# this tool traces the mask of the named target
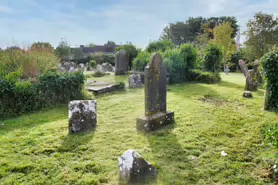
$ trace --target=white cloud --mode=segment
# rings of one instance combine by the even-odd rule
[[[246,22],[253,16],[255,12],[262,11],[268,13],[274,13],[278,12],[277,0],[259,1],[253,3],[249,0],[193,0],[173,0],[169,1],[147,0],[136,1],[126,0],[119,0],[114,4],[107,5],[101,8],[96,8],[92,2],[89,7],[83,7],[79,4],[86,1],[81,1],[71,0],[63,3],[61,2],[48,2],[54,4],[53,8],[44,6],[37,0],[17,0],[21,6],[10,6],[0,1],[0,15],[9,14],[14,14],[13,18],[1,16],[0,42],[2,46],[7,45],[27,43],[30,44],[34,41],[48,41],[56,46],[60,40],[61,37],[65,37],[68,42],[73,45],[87,44],[91,42],[98,44],[102,44],[108,40],[112,40],[118,43],[123,43],[130,41],[139,47],[144,47],[149,41],[158,39],[164,26],[170,22],[183,21],[189,17],[204,16],[202,17],[221,16],[235,16],[241,26],[241,31],[244,30]],[[32,15],[32,11],[38,11]],[[65,11],[61,8],[67,8]]]

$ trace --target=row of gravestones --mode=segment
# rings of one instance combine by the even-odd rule
[[[69,72],[86,71],[99,71],[103,73],[108,72],[115,72],[115,68],[110,64],[108,63],[98,64],[96,67],[96,69],[91,68],[88,63],[84,64],[83,63],[77,64],[73,62],[62,62],[64,63],[60,64],[59,68],[61,72]]]
[[[174,122],[174,112],[167,111],[166,101],[167,87],[166,67],[160,54],[154,54],[151,58],[149,64],[145,68],[144,72],[145,104],[145,115],[136,120],[137,130],[148,132],[153,131]],[[157,171],[151,164],[146,161],[134,150],[127,150],[119,159],[120,179],[131,183],[139,181],[147,181],[155,177],[157,173]],[[69,132],[70,134],[94,129],[97,125],[97,100],[77,100],[69,102]],[[136,74],[137,78],[141,78],[140,74]]]

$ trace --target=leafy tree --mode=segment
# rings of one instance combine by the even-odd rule
[[[167,40],[159,40],[161,41],[156,41],[152,42],[147,46],[146,51],[149,52],[153,52],[160,51],[165,52],[165,50],[169,49],[173,49],[175,46],[171,41]]]
[[[31,45],[31,50],[33,51],[48,52],[53,52],[54,50],[53,46],[48,42],[36,42]]]
[[[204,60],[203,61],[205,70],[208,71],[214,72],[216,73],[220,72],[221,64],[222,55],[221,50],[218,46],[213,44],[209,44],[206,49],[205,52]]]
[[[214,28],[213,31],[214,38],[210,40],[210,43],[218,45],[221,49],[223,55],[224,63],[231,58],[232,52],[233,54],[236,50],[236,46],[233,38],[231,38],[231,36],[233,33],[232,23],[228,22],[224,22],[226,23],[223,23]]]
[[[193,33],[191,31],[190,25],[184,22],[177,22],[175,23],[171,23],[163,29],[162,33],[160,37],[161,40],[170,40],[176,45],[181,45],[181,44],[189,42],[194,41],[195,38]]]
[[[278,19],[272,15],[260,12],[259,12],[254,15],[253,19],[249,20],[247,24],[247,30],[243,33],[247,36],[247,40],[245,44],[248,49],[249,53],[254,55],[254,58],[260,58],[271,49],[274,45],[278,43]]]
[[[138,51],[134,45],[133,46],[131,42],[128,42],[124,45],[122,45],[116,48],[116,52],[117,51],[123,50],[122,49],[126,51],[129,57],[129,67],[132,68],[132,61],[135,60],[133,59],[137,57],[138,53]]]
[[[107,43],[103,45],[108,46],[115,46],[117,44],[113,41],[107,41]]]
[[[195,18],[191,17],[186,21],[183,22],[181,21],[175,23],[171,23],[164,28],[161,34],[160,39],[163,40],[171,40],[174,44],[179,45],[189,42],[195,42],[197,36],[203,34],[205,30],[213,30],[216,26],[225,22],[231,22],[231,25],[233,29],[233,31],[230,36],[231,38],[235,37],[239,27],[237,23],[237,21],[235,17],[223,16],[221,17],[212,17],[208,18],[198,17]],[[211,31],[208,35],[209,38],[213,39],[213,32]]]
[[[67,41],[63,40],[61,40],[59,44],[56,48],[56,53],[58,57],[64,60],[69,58],[71,50],[69,44],[68,45]]]
[[[90,48],[94,48],[95,46],[95,44],[94,43],[90,43],[89,46]]]

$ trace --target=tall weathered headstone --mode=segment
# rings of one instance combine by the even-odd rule
[[[128,70],[128,55],[126,51],[122,50],[121,50],[116,53],[115,71],[115,75],[122,75],[127,74]]]
[[[256,91],[257,89],[257,84],[255,80],[255,71],[253,70],[248,70],[246,80],[246,84],[245,89],[249,91]]]
[[[248,66],[247,68],[246,64],[244,60],[239,60],[239,64],[241,71],[244,75],[246,77],[247,76]]]
[[[145,116],[137,119],[137,130],[144,130],[147,132],[155,130],[165,125],[170,124],[174,121],[174,112],[168,112],[166,109],[167,78],[166,75],[166,67],[160,54],[157,53],[152,55],[150,63],[145,67],[145,76],[144,80],[145,80],[144,84],[145,88]]]

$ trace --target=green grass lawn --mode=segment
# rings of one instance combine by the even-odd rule
[[[154,164],[159,170],[157,184],[274,184],[270,176],[270,167],[278,163],[278,151],[263,143],[262,125],[278,123],[278,112],[267,112],[263,110],[264,98],[264,91],[260,90],[253,93],[254,99],[246,99],[242,97],[244,86],[244,78],[242,74],[230,74],[227,76],[222,74],[222,83],[212,85],[196,83],[188,83],[171,85],[167,95],[167,106],[168,110],[174,111],[176,123],[174,125],[153,133],[144,134],[136,132],[136,118],[144,114],[144,89],[129,89],[125,91],[92,97],[97,100],[98,125],[96,131],[89,132],[84,134],[68,135],[68,114],[67,105],[0,122],[0,184],[118,184],[118,157],[129,149],[135,149],[147,160]],[[116,77],[111,75],[97,79],[104,81],[127,81],[127,77]],[[224,157],[220,155],[223,149],[229,156]]]

